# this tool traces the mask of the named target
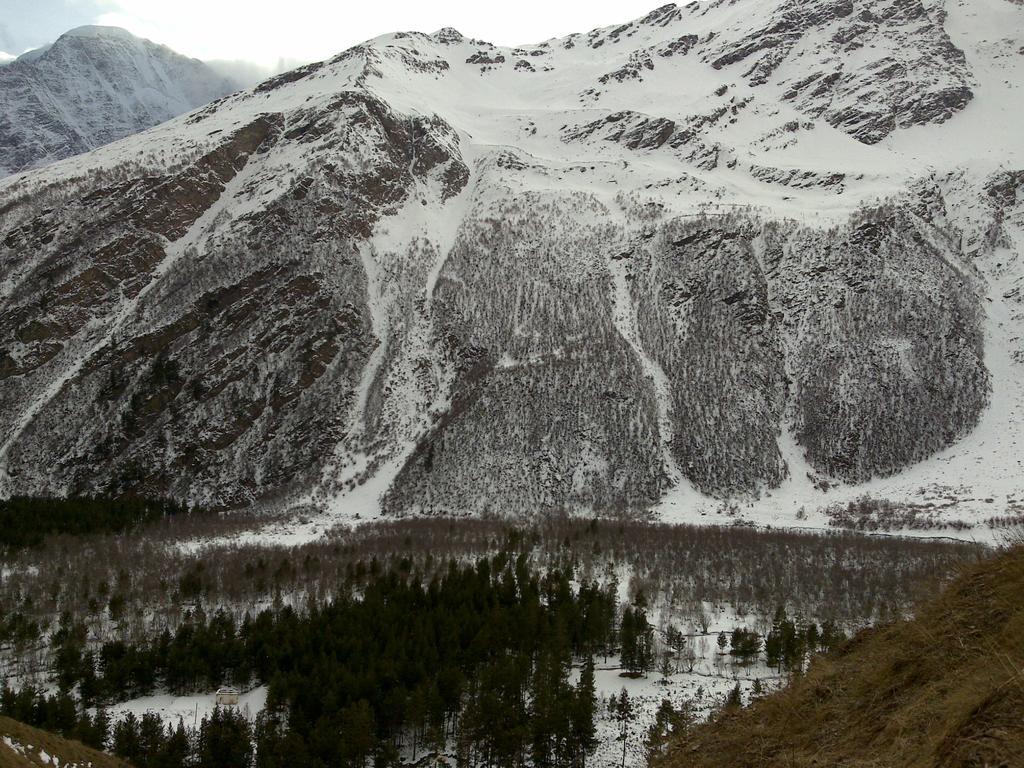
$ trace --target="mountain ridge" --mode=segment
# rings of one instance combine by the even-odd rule
[[[635,22],[519,48],[492,46],[449,30],[388,35],[288,73],[125,141],[0,184],[2,260],[0,405],[12,423],[0,444],[5,492],[147,492],[215,506],[306,504],[340,517],[419,512],[530,514],[553,509],[628,510],[691,519],[724,504],[754,522],[828,524],[828,506],[866,493],[911,502],[940,523],[1015,512],[1022,495],[1009,435],[988,426],[995,402],[1017,426],[1023,397],[1012,373],[1019,364],[1021,196],[1013,162],[1024,168],[1024,146],[992,116],[1018,114],[1023,102],[999,67],[1020,67],[1013,38],[996,38],[1021,12],[1005,0],[976,4],[881,0],[793,5],[779,0],[752,11],[740,1],[662,7]],[[986,143],[927,144],[923,137],[979,134]],[[39,280],[52,280],[57,299],[38,309]],[[59,222],[47,208],[68,201]]]

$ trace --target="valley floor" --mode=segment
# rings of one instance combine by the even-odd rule
[[[780,684],[781,671],[768,667],[763,651],[745,666],[719,644],[719,633],[745,628],[764,638],[777,626],[780,606],[800,628],[828,623],[848,635],[864,627],[909,614],[919,595],[984,553],[984,549],[963,542],[868,536],[839,530],[823,533],[738,526],[686,526],[630,520],[585,520],[559,516],[516,526],[501,520],[426,518],[381,521],[334,529],[321,538],[297,545],[249,536],[243,519],[199,517],[171,518],[134,533],[49,537],[38,547],[7,553],[0,585],[0,673],[10,686],[56,691],[56,637],[70,631],[97,660],[122,644],[141,647],[166,631],[173,637],[183,625],[204,621],[228,621],[240,631],[246,617],[264,611],[274,617],[291,610],[301,618],[339,599],[360,598],[366,571],[444,575],[452,563],[469,565],[504,551],[519,552],[534,574],[568,573],[574,590],[591,583],[614,594],[618,623],[626,610],[641,607],[651,628],[651,660],[644,676],[623,676],[618,647],[597,656],[595,674],[597,748],[587,763],[604,768],[623,764],[619,725],[607,702],[625,688],[637,711],[629,725],[625,760],[628,768],[640,768],[646,761],[645,739],[663,699],[702,718],[719,709],[735,686],[746,700],[754,687],[769,691]],[[213,715],[216,688],[229,680],[214,678],[171,692],[157,678],[133,696],[113,696],[102,703],[116,720],[152,712],[170,726],[194,727]],[[267,702],[268,680],[248,679],[237,712],[253,720]],[[685,637],[680,650],[671,651],[668,639],[675,629]],[[577,656],[571,678],[578,681],[582,662]]]

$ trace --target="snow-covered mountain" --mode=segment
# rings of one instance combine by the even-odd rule
[[[236,85],[203,63],[114,27],[86,26],[70,30],[53,43],[24,54],[0,68],[0,176],[29,170],[97,147],[144,130],[237,90]]]
[[[660,8],[633,22],[512,50],[465,38],[454,30],[387,35],[94,152],[0,183],[0,454],[4,492],[139,491],[229,507],[257,502],[307,502],[345,514],[428,512],[530,514],[551,509],[646,510],[692,518],[731,498],[747,518],[788,523],[865,493],[971,521],[1022,513],[1024,489],[1016,442],[1024,420],[1024,260],[1024,7],[1008,0],[716,0]]]

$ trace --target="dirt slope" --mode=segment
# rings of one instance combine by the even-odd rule
[[[79,742],[66,739],[32,727],[6,717],[0,717],[0,768],[33,768],[58,765],[62,768],[130,768],[129,764],[117,758],[87,747]],[[53,758],[59,759],[59,763],[54,763]]]
[[[1024,767],[1024,545],[971,567],[919,612],[917,618],[861,633],[835,655],[817,660],[807,675],[784,690],[742,710],[725,714],[678,741],[663,760],[663,768],[702,766],[845,766],[939,766]]]

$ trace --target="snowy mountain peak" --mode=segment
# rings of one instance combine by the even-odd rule
[[[101,38],[140,41],[142,40],[125,29],[119,27],[98,25],[84,25],[69,30],[60,36],[62,38],[77,37],[75,38],[88,38],[92,39]]]
[[[457,30],[451,27],[445,27],[430,35],[431,38],[440,43],[447,44],[460,43],[465,40],[464,36]]]
[[[84,26],[66,32],[52,44],[27,52],[0,69],[0,166],[0,175],[28,170],[94,148],[145,129],[236,90],[235,85],[203,64],[116,27]]]

